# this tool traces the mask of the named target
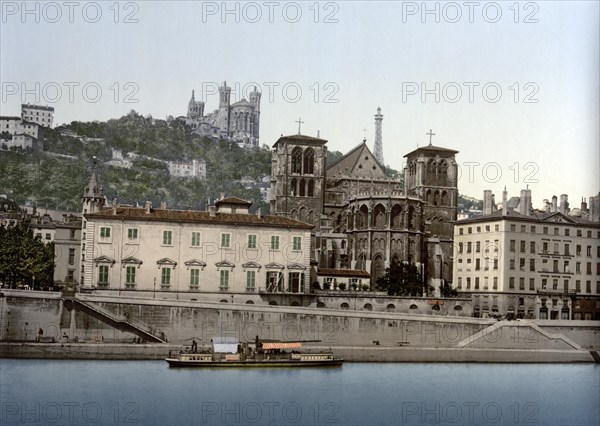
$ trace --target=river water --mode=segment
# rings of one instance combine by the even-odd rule
[[[77,424],[204,425],[384,425],[440,425],[444,424],[475,425],[489,424],[498,425],[600,425],[600,365],[588,364],[437,364],[407,363],[397,364],[347,363],[341,368],[306,369],[175,369],[160,361],[112,361],[10,360],[0,360],[0,425],[48,424],[73,425]]]

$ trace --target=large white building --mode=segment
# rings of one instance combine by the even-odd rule
[[[52,107],[30,104],[21,104],[21,120],[36,123],[41,126],[51,128],[53,123],[54,115],[54,108]]]
[[[115,290],[242,293],[246,292],[291,293],[302,294],[310,292],[310,235],[311,225],[289,218],[249,213],[250,202],[236,198],[225,198],[218,201],[206,211],[156,209],[148,202],[145,208],[119,207],[114,201],[112,208],[103,208],[105,202],[95,171],[84,194],[84,219],[82,227],[82,290],[102,289]]]
[[[454,285],[462,295],[472,295],[474,315],[499,314],[513,314],[517,317],[547,319],[600,319],[600,212],[588,209],[585,201],[579,209],[569,210],[566,194],[561,196],[561,202],[558,206],[556,196],[544,211],[531,209],[531,190],[523,190],[520,197],[508,199],[504,191],[502,209],[496,208],[491,191],[485,191],[483,215],[458,221],[455,226],[454,241]],[[596,203],[596,197],[590,197],[590,204]]]

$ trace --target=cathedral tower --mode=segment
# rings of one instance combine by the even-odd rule
[[[383,116],[381,113],[381,108],[377,107],[377,113],[375,116],[375,134],[374,151],[374,155],[377,160],[380,164],[380,165],[385,166],[383,153],[382,140],[382,124]]]

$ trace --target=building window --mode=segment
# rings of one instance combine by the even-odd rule
[[[467,253],[471,253],[472,249],[472,242],[467,242]]]
[[[577,292],[581,292],[581,282],[580,280],[576,280],[575,285],[575,291]]]
[[[225,291],[228,290],[229,286],[229,272],[231,271],[225,270],[221,270],[220,273],[220,285],[219,287],[221,291]]]
[[[135,286],[136,282],[136,267],[134,266],[127,266],[126,269],[126,288],[128,287],[130,288]]]
[[[256,277],[256,271],[251,270],[253,271],[248,270],[246,274],[247,275],[246,286],[247,290],[253,290],[255,289]]]
[[[169,268],[162,268],[161,271],[161,287],[169,287],[171,282],[171,269]]]
[[[546,290],[547,284],[547,279],[545,278],[543,278],[541,284],[541,288],[542,290]]]
[[[461,289],[462,287],[462,277],[458,277],[457,284],[457,289]]]
[[[487,225],[485,227],[486,232],[490,232],[490,227],[491,226]]]
[[[521,240],[520,243],[520,251],[521,253],[525,253],[526,249],[526,241]]]
[[[555,243],[553,244],[554,250],[554,254],[558,254],[559,252],[559,243]]]
[[[475,285],[474,289],[477,290],[479,289],[480,279],[479,277],[475,277]]]
[[[547,236],[548,232],[548,227],[543,227],[543,234],[546,234]]]
[[[296,251],[300,251],[301,249],[301,237],[293,237],[293,250]]]
[[[75,230],[71,229],[70,232],[70,239],[73,240],[76,238],[75,235]]]
[[[553,279],[553,283],[552,290],[558,290],[558,279]]]
[[[172,245],[172,231],[168,230],[164,230],[166,231],[163,231],[163,245]]]
[[[558,265],[558,260],[553,260],[553,272],[559,272]]]
[[[586,281],[586,291],[587,293],[591,293],[591,281],[587,280],[589,281]]]
[[[488,277],[484,277],[484,285],[483,289],[486,290],[490,289],[489,288],[488,283],[489,279]]]
[[[479,226],[477,226],[476,231],[478,233],[482,232],[481,231],[481,227]]]
[[[493,289],[496,290],[498,289],[498,277],[493,277]]]
[[[521,233],[525,233],[526,231],[526,227],[525,225],[521,225],[520,227],[520,231]]]
[[[248,234],[247,244],[247,248],[250,249],[256,249],[257,247],[257,235],[251,234],[249,236]]]
[[[468,277],[466,279],[466,289],[469,290],[470,290],[471,286],[471,279],[472,278]]]
[[[563,272],[568,273],[570,272],[569,267],[569,261],[564,261],[563,268]]]
[[[495,226],[495,231],[499,231],[499,226],[497,223]]]
[[[138,239],[138,229],[136,228],[128,228],[128,239]]]
[[[111,228],[109,227],[101,227],[100,230],[100,238],[106,239],[110,238],[111,234]],[[47,235],[49,235],[48,233]]]
[[[509,289],[514,290],[515,286],[515,279],[514,277],[510,277],[509,280]]]
[[[559,235],[559,228],[554,228],[554,235]]]
[[[227,233],[222,233],[221,236],[221,248],[230,248],[231,238],[231,234]]]
[[[581,272],[581,264],[580,262],[576,262],[576,264],[575,273],[580,274]]]
[[[525,290],[525,279],[524,277],[520,277],[519,280],[519,290]]]
[[[458,253],[461,254],[463,253],[463,242],[459,242],[458,245]]]
[[[520,270],[523,271],[525,270],[525,260],[526,259],[522,258],[520,260]]]
[[[581,245],[576,245],[576,256],[580,256],[581,254]]]
[[[591,275],[592,273],[592,264],[591,262],[587,262],[586,267],[586,274]]]
[[[530,253],[535,253],[535,242],[531,241],[530,244]]]
[[[514,259],[510,259],[509,264],[509,268],[510,270],[514,270],[515,268],[515,261]]]
[[[100,265],[99,267],[98,284],[108,284],[109,282],[109,266],[107,265]]]
[[[569,244],[564,244],[564,255],[570,255],[570,248]]]
[[[196,268],[192,268],[194,269],[190,269],[190,289],[195,290],[199,289],[199,276],[200,270]]]
[[[68,261],[70,265],[73,265],[75,261],[75,250],[74,248],[70,248],[69,251],[69,259]]]
[[[530,259],[530,271],[535,271],[535,259]]]
[[[568,280],[564,280],[563,285],[563,292],[567,293],[569,289],[569,282]]]
[[[475,260],[475,270],[480,270],[480,259],[478,258],[476,259]]]
[[[587,232],[587,238],[591,238],[592,236],[592,232],[593,231],[589,230]]]
[[[534,278],[530,278],[529,281],[529,289],[530,291],[534,291],[535,289],[535,280]]]
[[[279,236],[271,236],[271,246],[270,244],[271,250],[279,250]]]
[[[494,259],[493,268],[494,270],[498,270],[498,263],[499,263],[498,259]]]
[[[515,224],[511,224],[510,227],[510,231],[512,232],[516,232],[516,226]]]
[[[565,236],[570,236],[570,229],[566,228],[565,229]]]
[[[191,233],[191,246],[194,247],[199,247],[201,244],[201,233],[196,231]]]
[[[467,233],[470,234],[472,234],[472,228],[470,227],[467,228]]]
[[[531,233],[535,233],[536,231],[536,226],[531,226],[530,231]]]
[[[547,253],[548,251],[548,244],[547,242],[543,242],[543,250],[542,248],[543,253]]]
[[[481,246],[480,241],[477,241],[476,244],[476,253],[480,253],[480,250]]]
[[[592,246],[587,246],[586,255],[589,257],[591,257]]]
[[[461,228],[463,227],[459,228],[459,235],[463,235],[463,228]]]
[[[510,246],[509,248],[510,252],[515,252],[516,242],[515,240],[510,240]]]

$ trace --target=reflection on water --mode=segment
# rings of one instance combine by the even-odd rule
[[[304,425],[405,424],[410,425],[433,424],[567,424],[598,425],[600,417],[600,366],[591,364],[391,364],[347,363],[342,368],[298,369],[175,369],[160,361],[73,361],[51,360],[0,360],[0,424],[133,424],[154,425],[297,424]]]

